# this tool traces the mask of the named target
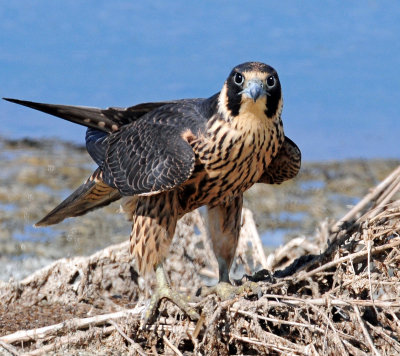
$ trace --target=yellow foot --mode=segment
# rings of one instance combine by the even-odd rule
[[[225,282],[220,282],[216,285],[212,287],[208,287],[202,288],[201,296],[206,296],[212,294],[216,294],[223,301],[227,300],[232,299],[236,296],[244,294],[254,294],[259,296],[261,293],[261,289],[257,283],[250,281],[248,281],[239,286],[234,286],[229,283]]]
[[[167,279],[163,268],[161,264],[156,267],[157,284],[156,289],[151,299],[150,304],[145,313],[144,324],[145,325],[149,323],[153,320],[157,313],[159,304],[161,300],[165,298],[169,300],[175,304],[193,320],[198,320],[200,316],[193,308],[189,306],[187,301],[177,292],[171,288],[167,281]]]

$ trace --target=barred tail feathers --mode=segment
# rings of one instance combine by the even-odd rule
[[[86,214],[88,212],[105,206],[121,198],[120,193],[116,189],[109,186],[102,181],[100,177],[100,171],[98,168],[91,177],[60,204],[34,225],[35,227],[53,225],[58,223],[69,217],[74,217]]]

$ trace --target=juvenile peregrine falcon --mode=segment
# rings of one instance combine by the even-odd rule
[[[300,169],[301,155],[297,146],[284,135],[281,115],[283,102],[280,82],[276,71],[268,65],[257,62],[248,62],[237,66],[231,71],[220,92],[206,99],[191,99],[141,104],[126,108],[109,108],[105,109],[37,103],[12,99],[6,100],[36,109],[88,127],[86,135],[87,150],[98,166],[88,180],[58,206],[35,225],[42,226],[56,224],[68,217],[78,216],[122,198],[122,206],[133,222],[130,238],[130,249],[135,258],[139,272],[143,274],[155,267],[158,287],[154,295],[147,317],[154,312],[161,298],[169,298],[194,319],[198,316],[168,284],[162,265],[172,239],[178,219],[188,212],[204,205],[208,207],[211,238],[219,266],[219,283],[229,283],[229,272],[235,253],[239,234],[243,196],[243,192],[258,182],[271,184],[280,183],[295,176]]]

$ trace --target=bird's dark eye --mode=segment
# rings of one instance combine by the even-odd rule
[[[271,88],[275,86],[276,82],[275,77],[273,76],[269,76],[266,81],[266,83],[269,89],[270,88]]]
[[[240,85],[242,85],[244,81],[244,79],[243,75],[237,72],[234,76],[234,80],[235,84]]]

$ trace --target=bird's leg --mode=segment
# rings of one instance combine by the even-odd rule
[[[160,300],[166,298],[170,300],[186,313],[191,319],[198,319],[199,315],[191,308],[180,294],[171,288],[164,270],[162,263],[167,253],[174,234],[178,217],[177,194],[174,190],[151,196],[136,197],[129,203],[125,204],[125,209],[132,212],[132,216],[133,224],[130,239],[130,249],[135,258],[139,273],[145,274],[155,267],[156,277],[156,288],[153,295],[148,309],[145,315],[145,323],[148,323],[156,313]]]
[[[214,252],[218,261],[219,271],[219,282],[215,287],[206,288],[202,291],[202,295],[215,293],[223,300],[229,299],[250,289],[253,293],[257,287],[256,284],[247,283],[237,287],[230,284],[229,273],[236,251],[241,225],[241,216],[243,197],[241,193],[240,195],[234,198],[231,202],[222,204],[212,208],[208,208],[208,212],[209,228]]]
[[[147,310],[146,309],[144,324],[149,323],[156,313],[160,302],[164,298],[165,298],[171,301],[179,307],[183,311],[193,320],[199,319],[198,313],[192,308],[188,305],[188,301],[183,298],[180,294],[171,288],[164,270],[162,263],[159,263],[156,267],[156,277],[157,285],[153,295],[152,296],[150,304]]]

